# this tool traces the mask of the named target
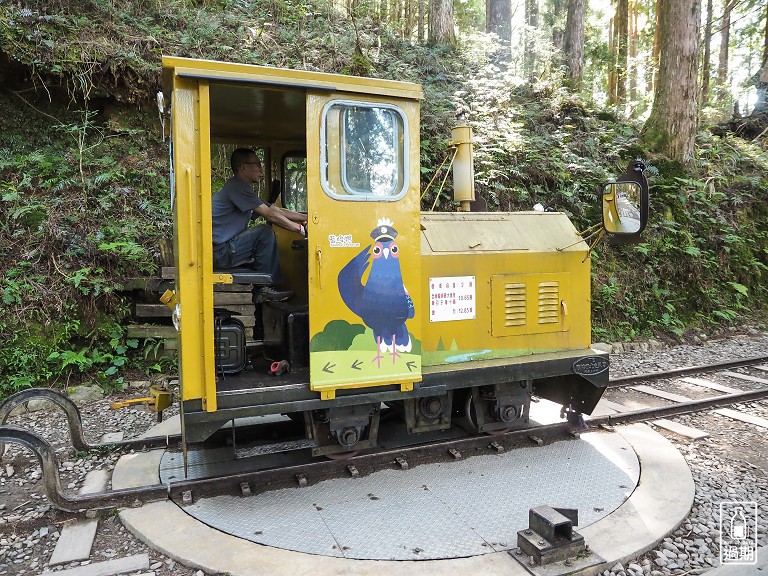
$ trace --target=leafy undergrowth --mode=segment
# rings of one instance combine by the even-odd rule
[[[624,339],[659,333],[680,337],[690,328],[716,329],[717,325],[736,326],[745,317],[764,323],[768,290],[768,177],[768,154],[759,147],[735,137],[720,138],[701,134],[698,142],[699,158],[695,167],[690,173],[663,159],[657,159],[654,168],[657,173],[652,179],[651,217],[641,245],[599,250],[593,284],[593,303],[598,333]]]
[[[406,80],[422,83],[426,95],[421,114],[422,208],[452,210],[450,185],[425,187],[448,154],[449,127],[465,121],[475,129],[476,190],[492,210],[530,209],[536,202],[568,213],[579,230],[599,220],[599,184],[621,173],[635,157],[646,161],[651,179],[651,219],[642,245],[634,246],[598,245],[593,257],[594,339],[625,339],[660,333],[680,336],[688,327],[735,323],[744,315],[764,314],[768,285],[764,278],[768,261],[768,155],[759,145],[731,136],[700,136],[696,166],[685,168],[646,154],[639,145],[639,127],[564,89],[556,73],[532,86],[494,64],[495,44],[487,36],[465,37],[457,49],[415,44],[400,38],[361,3],[354,19],[321,1],[143,0],[123,3],[104,0],[35,2],[0,4],[0,59],[5,90],[0,95],[0,196],[0,375],[0,396],[29,385],[71,382],[95,373],[108,385],[127,369],[161,370],[152,350],[126,338],[123,322],[131,310],[120,289],[125,278],[154,274],[167,257],[170,234],[167,143],[162,142],[154,101],[161,84],[161,54],[186,56]]]
[[[160,248],[170,235],[167,147],[159,141],[159,130],[150,117],[127,110],[97,115],[69,109],[39,96],[35,99],[0,93],[0,107],[11,112],[0,117],[0,131],[6,136],[0,154],[0,296],[3,305],[0,314],[0,371],[6,379],[0,389],[15,390],[56,377],[66,382],[77,381],[83,373],[96,372],[104,382],[113,381],[128,364],[131,350],[138,348],[138,342],[126,339],[120,322],[130,313],[129,304],[119,292],[126,278],[156,274]]]

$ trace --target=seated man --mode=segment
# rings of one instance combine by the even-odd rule
[[[247,263],[249,267],[258,272],[271,274],[275,285],[279,284],[281,279],[278,250],[274,233],[268,225],[248,226],[250,220],[260,216],[272,224],[301,235],[305,235],[306,215],[268,204],[259,198],[252,186],[264,176],[260,159],[252,149],[238,148],[231,155],[230,163],[234,175],[212,197],[212,217],[213,261],[214,269],[233,267]],[[280,291],[271,286],[255,288],[254,303],[286,300],[294,294],[289,291]]]

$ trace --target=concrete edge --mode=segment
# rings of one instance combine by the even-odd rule
[[[628,441],[635,451],[640,462],[641,470],[639,482],[631,497],[612,513],[598,522],[579,530],[592,550],[604,559],[605,563],[583,572],[584,576],[591,576],[620,562],[631,560],[655,547],[670,533],[680,526],[688,515],[694,500],[695,486],[690,470],[683,456],[665,437],[643,424],[635,424],[615,429]]]
[[[453,576],[458,573],[480,573],[486,575],[529,576],[528,571],[505,551],[466,558],[425,561],[392,561],[354,560],[314,555],[264,546],[220,532],[191,517],[169,500],[147,504],[140,508],[122,510],[119,514],[121,521],[134,535],[151,547],[185,565],[211,573],[228,573],[234,576],[254,576],[266,574],[292,576],[332,574],[350,574],[369,576],[382,574]],[[592,550],[606,561],[602,564],[579,572],[589,576],[648,551],[682,523],[690,511],[695,489],[690,471],[682,455],[662,436],[645,425],[635,424],[617,430],[633,447],[640,461],[641,471],[638,485],[629,498],[611,514],[591,525],[579,530]],[[118,461],[113,474],[113,488],[123,488],[159,482],[159,462],[162,450],[133,455]]]
[[[465,558],[419,562],[399,561],[354,560],[314,555],[264,546],[223,533],[193,519],[171,501],[147,504],[140,509],[127,509],[120,512],[120,519],[128,530],[150,547],[183,564],[209,573],[226,573],[235,576],[262,576],[266,574],[277,576],[314,576],[351,574],[365,576],[392,574],[411,576],[421,576],[426,573],[437,576],[454,576],[458,573],[506,576],[529,576],[527,572],[505,552]]]

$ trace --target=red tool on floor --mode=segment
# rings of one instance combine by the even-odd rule
[[[290,365],[287,360],[279,360],[271,363],[269,371],[272,375],[277,376],[290,371]]]

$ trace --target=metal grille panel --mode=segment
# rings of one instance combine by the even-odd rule
[[[516,326],[524,326],[527,322],[527,304],[526,285],[523,283],[510,283],[505,286],[505,327]]]
[[[502,337],[565,331],[569,330],[569,320],[565,311],[570,298],[569,285],[570,273],[513,274],[499,274],[491,276],[491,332],[494,337]]]
[[[539,324],[551,324],[560,322],[560,305],[559,282],[555,281],[549,282],[540,282],[538,285],[538,320]]]

